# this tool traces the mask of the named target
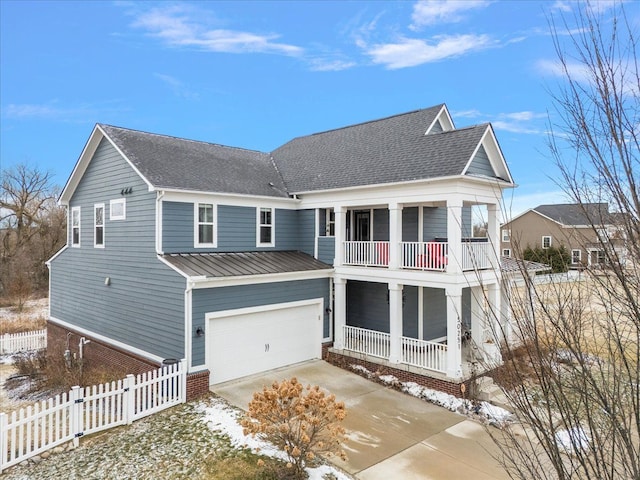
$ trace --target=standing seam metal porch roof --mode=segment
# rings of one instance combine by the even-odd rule
[[[273,274],[282,273],[333,270],[332,266],[319,261],[307,254],[297,251],[269,251],[267,252],[236,252],[228,253],[166,254],[161,257],[188,277],[200,277],[215,278]]]

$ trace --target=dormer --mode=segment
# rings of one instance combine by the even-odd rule
[[[443,132],[453,130],[455,127],[452,120],[447,108],[444,103],[433,121],[426,130],[425,135],[434,134]]]

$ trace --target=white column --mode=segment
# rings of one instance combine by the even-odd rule
[[[462,209],[463,203],[461,199],[452,199],[447,201],[447,227],[448,249],[448,260],[447,273],[460,273],[462,269]]]
[[[342,278],[334,278],[334,344],[334,348],[341,350],[344,348],[344,327],[346,324],[346,280]]]
[[[485,315],[483,307],[484,301],[484,291],[482,286],[471,287],[471,333],[473,341],[479,346],[483,340],[483,334],[485,326]]]
[[[496,336],[496,340],[500,341],[502,336],[501,328],[502,326],[502,320],[501,316],[502,312],[501,305],[501,289],[500,284],[496,283],[488,284],[488,316],[487,321],[489,326],[491,326],[492,333]]]
[[[340,206],[334,206],[335,220],[335,235],[334,239],[335,243],[335,251],[334,266],[337,267],[342,265],[344,261],[344,244],[346,233],[346,216],[344,207]]]
[[[391,283],[388,285],[389,291],[389,306],[390,336],[390,352],[389,363],[400,363],[402,358],[401,349],[401,339],[403,326],[402,319],[403,308],[402,301],[403,284]]]
[[[394,269],[400,268],[401,263],[400,256],[401,258],[400,251],[401,250],[400,243],[402,240],[402,205],[395,203],[389,203],[389,240],[390,244],[389,255],[389,268]]]
[[[461,287],[455,286],[446,288],[447,308],[447,376],[454,379],[462,377],[462,356],[461,333],[462,321],[461,323],[462,300],[462,292]]]
[[[494,254],[490,256],[490,261],[496,273],[500,274],[500,256],[501,252],[500,248],[501,244],[500,227],[500,222],[501,210],[499,204],[490,204],[487,206],[488,216],[488,228],[487,230],[488,240]]]

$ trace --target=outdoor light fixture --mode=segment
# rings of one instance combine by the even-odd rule
[[[111,281],[110,277],[106,277],[104,281],[104,283],[106,286],[110,286],[111,282]]]
[[[205,333],[203,328],[201,327],[197,327],[196,331],[196,335],[199,337],[202,337]]]

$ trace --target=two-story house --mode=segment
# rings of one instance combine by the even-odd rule
[[[132,370],[160,364],[166,358],[185,358],[188,363],[190,392],[244,376],[322,356],[339,365],[357,358],[456,393],[469,374],[463,354],[463,339],[470,334],[479,344],[489,336],[493,312],[501,311],[501,275],[498,263],[500,204],[503,190],[514,184],[490,124],[456,129],[445,104],[294,139],[269,154],[98,124],[93,131],[59,199],[69,209],[68,245],[51,259],[49,342],[73,350],[82,336],[93,341],[83,349],[85,357],[126,364]],[[471,207],[481,205],[488,215],[488,239],[471,239]]]
[[[610,212],[608,203],[589,203],[585,204],[553,204],[541,205],[523,212],[501,227],[501,255],[508,257],[518,257],[527,247],[534,248],[565,247],[571,256],[571,268],[598,267],[604,266],[607,260],[603,242],[610,243],[617,253],[618,258],[623,262],[625,258],[624,238],[618,224],[619,214]]]

